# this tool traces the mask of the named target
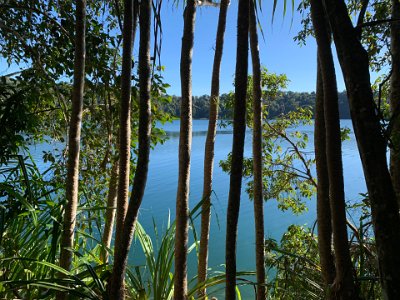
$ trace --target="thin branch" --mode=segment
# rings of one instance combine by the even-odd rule
[[[117,0],[114,1],[115,4],[115,8],[117,17],[120,30],[122,33],[123,29],[122,21],[121,17],[119,5],[119,1]]]
[[[267,122],[268,127],[273,131],[280,136],[285,140],[292,146],[295,153],[296,153],[303,164],[305,168],[307,176],[309,176],[310,179],[314,181],[312,176],[310,168],[309,168],[305,159],[301,152],[291,139],[289,139],[286,135],[281,132],[279,132],[268,123]]]
[[[386,78],[379,84],[378,97],[378,111],[381,112],[381,107],[382,91],[383,87],[386,83],[391,77],[393,69],[391,69],[390,72]]]
[[[357,23],[357,27],[360,26],[362,26],[367,9],[369,1],[370,0],[362,0],[362,5],[358,18]]]
[[[400,19],[384,19],[382,20],[378,20],[367,22],[360,24],[359,24],[354,28],[359,29],[366,27],[370,27],[382,24],[388,23],[399,22],[400,20]]]

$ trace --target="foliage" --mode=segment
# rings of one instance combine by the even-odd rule
[[[265,201],[275,199],[278,203],[278,207],[283,210],[291,209],[294,213],[298,214],[304,212],[307,208],[304,200],[313,196],[316,186],[311,171],[314,161],[307,151],[308,135],[306,131],[302,130],[302,126],[311,126],[311,121],[312,113],[310,109],[301,107],[286,114],[282,114],[273,120],[267,119],[270,103],[274,103],[275,99],[281,87],[285,85],[287,80],[285,76],[270,74],[263,68],[262,77],[263,99],[265,104],[263,107],[264,122],[263,127],[263,192]],[[245,158],[244,163],[244,176],[251,179],[253,166],[252,158]],[[251,96],[251,90],[249,89],[248,94],[247,109],[248,117],[247,124],[250,129],[252,125],[251,118],[252,105]],[[229,172],[231,163],[231,157],[229,154],[227,160],[219,163],[224,171]],[[252,179],[247,181],[247,191],[250,197],[252,197],[253,185]]]
[[[12,78],[5,76],[0,77],[0,164],[6,163],[11,156],[18,154],[19,147],[25,147],[29,142],[36,141],[42,141],[45,133],[38,125],[43,123],[46,119],[57,114],[57,108],[52,103],[52,98],[46,91],[42,91],[39,86],[32,85],[27,82],[22,80],[22,74],[16,78]],[[51,126],[52,121],[46,120],[46,126]],[[26,70],[23,74],[29,73],[31,70]]]
[[[346,1],[348,10],[352,18],[354,25],[359,33],[360,39],[369,56],[370,66],[372,70],[378,72],[382,71],[386,72],[388,68],[390,60],[389,40],[390,34],[390,22],[386,21],[391,18],[390,12],[391,6],[390,1],[375,1],[349,0],[351,1]],[[302,28],[294,38],[295,41],[300,45],[305,45],[307,41],[307,38],[314,35],[311,19],[310,10],[310,0],[302,0],[299,4],[297,9],[302,16],[301,25],[302,23]],[[367,5],[365,13],[362,19],[360,19],[360,14],[365,4]]]
[[[10,161],[8,167],[0,169],[1,180],[0,187],[3,192],[0,196],[0,252],[1,269],[0,297],[5,298],[17,297],[24,299],[52,299],[57,291],[66,291],[74,299],[107,299],[106,288],[112,267],[99,261],[100,248],[104,246],[96,237],[97,233],[80,226],[77,232],[77,245],[72,249],[77,257],[71,273],[57,266],[62,215],[62,206],[54,198],[55,191],[39,172],[31,158],[18,156],[16,160]],[[173,299],[173,271],[175,222],[168,222],[165,231],[159,232],[154,223],[155,236],[153,240],[138,222],[135,238],[139,243],[135,244],[134,252],[144,252],[145,265],[130,266],[127,273],[126,288],[131,299]],[[225,272],[213,271],[203,285],[198,285],[195,278],[191,279],[190,299],[195,299],[198,289],[204,287],[214,288],[214,292],[218,291],[225,281]],[[86,224],[90,226],[89,211],[103,210],[102,206],[93,207],[81,205],[79,209],[81,215],[86,215],[87,220]],[[239,282],[249,283],[246,277],[253,276],[255,272],[238,272]],[[200,202],[190,213],[192,223],[199,214]],[[189,252],[196,249],[198,242],[194,236],[194,242],[189,248]],[[59,273],[65,274],[63,278],[58,277]]]
[[[324,293],[323,285],[319,263],[317,240],[316,236],[307,228],[295,225],[291,225],[283,236],[279,245],[274,239],[267,239],[265,248],[267,253],[266,264],[269,268],[271,275],[271,280],[268,284],[270,299],[324,299]]]
[[[348,222],[348,226],[350,233],[350,251],[352,256],[354,268],[357,276],[361,293],[364,297],[364,299],[382,299],[382,293],[379,281],[378,256],[375,240],[375,237],[372,226],[370,200],[369,202],[368,194],[359,194],[364,198],[360,201],[355,203],[347,203],[347,208],[348,214],[351,218]]]
[[[303,226],[291,225],[282,237],[280,243],[273,239],[267,239],[265,248],[267,253],[266,264],[269,268],[269,280],[268,285],[270,299],[323,299],[328,287],[324,287],[319,260],[318,244],[317,235],[309,228]],[[357,226],[348,220],[350,252],[352,259],[355,274],[362,298],[368,300],[381,299],[381,290],[378,279],[377,255],[374,236],[372,229],[370,207],[367,195],[363,194],[364,198],[362,201],[347,205],[347,211],[349,215],[358,216]]]
[[[87,1],[87,52],[86,77],[80,158],[81,162],[79,202],[75,237],[73,270],[69,272],[63,271],[67,278],[65,282],[57,281],[55,274],[61,271],[56,268],[59,251],[58,243],[65,199],[66,155],[68,150],[65,143],[70,111],[71,82],[73,73],[73,63],[74,1],[55,2],[51,1],[6,1],[0,5],[4,13],[0,18],[0,55],[6,58],[9,64],[17,64],[25,69],[0,82],[0,118],[2,122],[0,164],[2,172],[11,172],[0,179],[1,187],[2,214],[7,218],[7,223],[2,218],[2,224],[7,224],[2,236],[9,244],[2,253],[7,269],[2,278],[7,279],[8,295],[18,292],[22,294],[21,298],[39,298],[40,291],[37,287],[46,283],[55,285],[49,289],[62,289],[61,285],[71,284],[74,288],[67,287],[68,291],[89,292],[88,288],[77,280],[75,276],[90,276],[78,277],[86,282],[100,282],[89,273],[92,264],[100,281],[106,278],[109,266],[101,266],[98,259],[100,250],[103,246],[99,240],[102,232],[111,166],[118,158],[117,145],[120,87],[120,45],[119,2]],[[152,73],[152,147],[167,138],[162,130],[157,128],[158,122],[164,123],[171,120],[170,116],[159,108],[161,104],[170,101],[162,74],[163,67],[159,67]],[[36,179],[41,176],[37,171],[23,174],[17,171],[30,164],[22,161],[14,163],[11,155],[21,154],[22,148],[43,141],[51,143],[54,151],[43,152],[43,161],[47,167],[45,181]],[[133,71],[132,132],[132,169],[136,162],[138,118],[138,96],[137,65]],[[33,188],[23,186],[31,176],[34,183],[46,190],[46,201],[34,205],[27,201]],[[19,230],[24,234],[23,239],[10,240]],[[38,222],[25,222],[23,218],[30,214]],[[15,255],[22,257],[22,261],[10,259]],[[22,206],[18,202],[24,204],[25,210],[14,212]],[[34,233],[28,242],[29,232]],[[86,296],[93,298],[93,291]],[[58,231],[50,235],[54,227]],[[17,223],[15,228],[10,220]],[[3,163],[9,163],[9,169]],[[12,34],[18,29],[19,34]]]

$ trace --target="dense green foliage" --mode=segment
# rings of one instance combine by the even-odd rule
[[[318,249],[318,245],[316,227],[311,228],[295,225],[291,225],[283,235],[279,242],[273,239],[266,239],[266,248],[267,255],[266,264],[269,268],[270,279],[268,284],[270,293],[270,299],[324,299],[326,296],[326,291],[322,280]],[[352,259],[355,274],[357,277],[360,293],[364,299],[382,299],[381,292],[381,288],[378,282],[378,271],[376,263],[377,256],[374,238],[371,228],[371,215],[367,197],[362,202],[352,205],[348,205],[347,210],[350,215],[358,215],[358,217],[349,221],[350,235],[350,252]]]

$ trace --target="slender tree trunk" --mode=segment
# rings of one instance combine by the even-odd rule
[[[391,22],[391,44],[392,68],[390,94],[390,105],[392,113],[393,123],[391,135],[392,147],[390,153],[390,170],[393,184],[397,197],[398,203],[400,203],[400,22]],[[392,19],[400,19],[400,4],[399,0],[392,0]]]
[[[78,0],[76,7],[75,47],[74,64],[74,77],[72,97],[72,109],[69,130],[68,153],[67,171],[66,194],[67,202],[65,208],[63,230],[61,241],[61,249],[60,266],[66,270],[70,270],[72,259],[72,253],[68,248],[73,248],[74,234],[78,201],[79,167],[80,141],[83,100],[85,72],[85,25],[86,13],[85,8],[86,4],[86,0]]]
[[[327,170],[326,145],[326,135],[324,115],[324,94],[322,76],[319,62],[318,60],[317,69],[317,83],[316,94],[315,117],[314,142],[317,177],[317,212],[318,234],[318,245],[322,274],[327,292],[327,298],[332,299],[330,287],[333,283],[335,276],[335,268],[331,245],[332,243],[332,234],[331,217],[329,197],[329,179]]]
[[[255,223],[255,233],[256,243],[255,247],[256,259],[257,287],[257,291],[256,300],[266,300],[265,275],[264,234],[264,216],[263,183],[263,177],[262,172],[263,168],[262,149],[262,108],[261,73],[261,68],[258,42],[257,23],[255,9],[256,11],[256,3],[252,0],[250,2],[249,22],[250,44],[252,61],[253,77],[253,174],[254,190],[253,194]]]
[[[118,187],[116,219],[115,252],[119,252],[120,241],[121,241],[125,218],[128,206],[129,188],[130,167],[131,131],[131,87],[132,65],[132,51],[138,14],[138,10],[137,6],[138,0],[124,0],[124,7],[123,40],[122,66],[121,81],[120,121],[119,126],[119,168]]]
[[[86,46],[85,42],[86,18],[86,0],[78,0],[76,4],[75,46],[74,63],[74,73],[72,97],[72,109],[69,130],[68,152],[67,171],[66,194],[66,201],[61,242],[60,267],[70,271],[72,260],[72,253],[70,249],[74,246],[74,233],[76,221],[76,215],[78,203],[79,167],[80,140],[84,90],[85,70],[85,56]],[[63,293],[57,293],[57,299],[64,299],[66,295]]]
[[[240,206],[241,190],[243,167],[243,157],[245,136],[246,124],[246,98],[247,86],[248,64],[248,41],[249,19],[249,0],[238,0],[238,7],[237,34],[237,48],[235,78],[235,97],[234,108],[233,131],[233,141],[229,192],[227,214],[226,249],[226,289],[225,296],[227,300],[231,300],[235,299],[236,276],[236,247],[238,222]]]
[[[190,162],[192,135],[192,59],[194,39],[194,31],[196,12],[196,0],[188,0],[184,12],[184,25],[182,42],[180,68],[181,86],[181,91],[182,95],[181,102],[180,129],[179,152],[179,172],[176,205],[176,225],[175,248],[175,266],[174,289],[174,300],[181,300],[187,299],[187,251],[188,235],[189,193],[190,171]]]
[[[105,218],[105,225],[103,233],[102,241],[104,245],[105,249],[101,250],[101,256],[100,258],[103,263],[107,263],[108,259],[108,252],[106,248],[111,248],[111,243],[114,224],[117,200],[118,183],[119,167],[119,161],[115,160],[112,167],[111,172],[108,193],[107,202],[107,206]]]
[[[151,102],[150,98],[151,88],[150,44],[151,12],[151,0],[142,0],[140,4],[140,35],[139,58],[139,87],[140,91],[139,114],[139,144],[137,165],[133,182],[132,193],[124,223],[123,231],[120,242],[120,245],[114,255],[114,262],[111,280],[111,287],[109,294],[114,299],[124,299],[124,287],[123,283],[125,276],[129,252],[138,216],[138,212],[142,201],[146,185],[150,152],[151,134]]]
[[[326,156],[329,181],[329,190],[335,257],[336,274],[332,292],[335,294],[338,299],[358,299],[358,294],[354,283],[353,272],[353,268],[349,249],[346,219],[344,184],[342,163],[341,140],[340,124],[338,104],[338,97],[335,71],[331,47],[331,42],[330,33],[327,29],[327,25],[323,5],[319,0],[311,0],[311,13],[318,49],[318,55],[320,70],[322,76],[324,101],[324,110],[326,137]]]
[[[211,91],[208,129],[205,147],[204,170],[204,176],[202,202],[201,231],[199,256],[198,271],[198,282],[203,283],[207,277],[208,251],[210,224],[212,182],[214,159],[214,148],[216,133],[216,128],[218,115],[219,97],[220,73],[220,67],[222,58],[224,41],[224,36],[226,25],[226,20],[227,12],[230,1],[228,0],[222,0],[220,4],[220,8],[217,32],[215,53],[214,57],[212,78],[211,85]],[[199,297],[205,297],[206,293],[206,289],[199,289]]]
[[[367,186],[371,209],[377,247],[380,273],[380,278],[385,299],[400,299],[400,255],[400,221],[396,196],[388,169],[386,154],[386,141],[381,132],[381,128],[374,101],[370,81],[368,55],[358,39],[349,17],[346,5],[343,0],[324,0],[325,6],[332,28],[337,52],[345,80],[354,129],[360,154]]]

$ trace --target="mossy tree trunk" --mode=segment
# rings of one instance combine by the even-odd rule
[[[70,271],[72,262],[72,253],[71,249],[74,245],[74,234],[78,201],[79,171],[80,143],[82,117],[85,73],[85,58],[86,46],[85,42],[86,18],[86,0],[78,0],[76,4],[75,37],[74,70],[72,97],[72,109],[69,127],[68,146],[67,174],[66,189],[66,200],[63,224],[63,231],[61,237],[60,267]],[[63,293],[57,293],[57,299],[64,299],[66,295]]]
[[[108,259],[108,253],[107,248],[111,248],[111,243],[114,224],[115,220],[115,216],[117,201],[118,184],[119,166],[119,161],[115,160],[112,165],[109,186],[108,190],[107,203],[107,207],[105,217],[105,222],[103,234],[102,239],[105,249],[101,250],[101,256],[100,258],[103,263],[107,263]]]
[[[78,0],[76,6],[75,46],[74,63],[74,73],[72,97],[72,109],[69,128],[68,151],[67,171],[66,192],[66,203],[64,217],[63,231],[61,239],[61,249],[60,266],[67,270],[70,270],[72,259],[72,252],[69,248],[73,248],[74,237],[74,233],[78,200],[79,170],[80,139],[81,131],[85,73],[85,54],[86,48],[85,44],[86,0]]]

